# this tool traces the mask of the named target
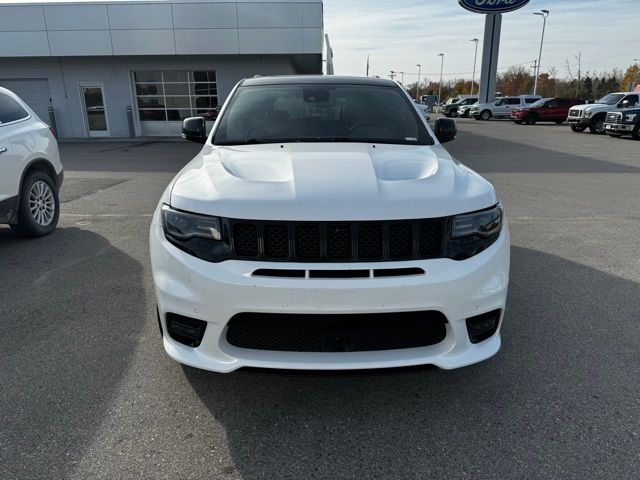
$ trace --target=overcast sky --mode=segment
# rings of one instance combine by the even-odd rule
[[[334,54],[335,74],[364,75],[367,55],[370,55],[371,75],[388,76],[390,70],[407,72],[405,84],[417,78],[417,64],[421,62],[423,76],[438,81],[441,60],[436,54],[445,53],[444,73],[447,78],[465,76],[470,78],[473,65],[474,46],[470,39],[476,37],[483,41],[484,15],[468,12],[460,7],[457,0],[324,0],[325,32],[329,34]],[[526,7],[503,15],[499,68],[517,64],[532,65],[532,60],[537,59],[543,19],[531,13],[545,8],[551,11],[547,23],[542,61],[542,72],[555,65],[561,77],[566,76],[565,60],[582,51],[583,70],[600,72],[629,66],[635,58],[640,58],[640,0],[531,0]],[[478,49],[478,73],[482,49],[481,42]]]

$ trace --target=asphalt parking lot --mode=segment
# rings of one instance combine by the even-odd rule
[[[461,118],[458,139],[447,146],[456,157],[490,179],[499,190],[509,219],[512,239],[512,275],[501,352],[489,361],[459,370],[325,376],[278,375],[238,372],[224,376],[181,367],[163,353],[156,324],[147,237],[151,214],[167,182],[199,149],[194,143],[65,143],[60,146],[66,171],[60,227],[52,236],[37,240],[17,239],[8,227],[0,226],[0,479],[62,478],[281,479],[467,478],[472,479],[637,479],[640,462],[640,273],[640,142],[570,132],[568,127],[553,125],[518,126],[506,121],[479,122]]]

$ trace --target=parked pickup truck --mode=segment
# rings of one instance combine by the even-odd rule
[[[448,117],[454,117],[458,116],[460,109],[465,106],[474,104],[478,101],[478,97],[466,96],[459,96],[454,102],[444,106],[442,109],[443,114]]]
[[[515,123],[520,124],[532,125],[538,122],[554,122],[561,125],[565,120],[571,107],[575,105],[584,104],[584,100],[565,98],[544,98],[530,105],[512,110],[511,118]]]
[[[619,112],[615,111],[607,113],[604,125],[605,132],[612,137],[620,137],[624,135],[631,135],[636,140],[640,140],[640,108],[629,108]]]
[[[632,107],[637,105],[639,101],[639,94],[632,92],[619,92],[606,95],[592,104],[577,105],[570,108],[567,121],[573,132],[582,132],[588,128],[592,134],[601,134],[605,133],[605,120],[607,113],[612,111],[619,112],[627,108]]]
[[[470,110],[469,115],[473,117],[477,120],[488,120],[492,118],[509,118],[511,115],[513,110],[522,107],[532,104],[542,98],[540,95],[521,95],[519,96],[503,97],[491,103],[480,103],[476,105]]]

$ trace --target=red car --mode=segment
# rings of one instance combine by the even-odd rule
[[[559,98],[544,98],[525,107],[514,109],[510,117],[515,123],[520,124],[524,123],[528,125],[532,125],[540,121],[554,122],[560,124],[566,120],[569,110],[572,106],[587,103],[581,99]]]

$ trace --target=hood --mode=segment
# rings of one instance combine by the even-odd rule
[[[472,107],[475,108],[487,108],[495,106],[495,102],[492,102],[488,103],[478,103],[473,105]]]
[[[293,144],[268,144],[244,146],[205,146],[198,156],[181,171],[175,181],[171,193],[171,205],[177,209],[211,215],[233,218],[264,220],[378,220],[440,217],[489,207],[498,201],[492,185],[471,170],[454,162],[442,146],[373,145],[361,143],[297,143]]]
[[[591,104],[587,104],[575,105],[570,107],[571,110],[596,110],[607,111],[616,109],[616,105],[600,104],[593,103]]]

